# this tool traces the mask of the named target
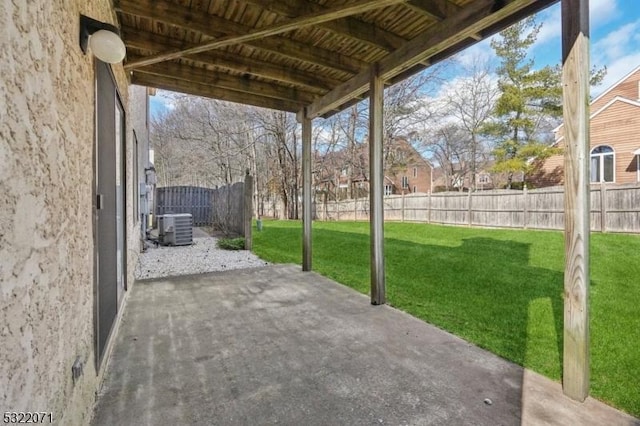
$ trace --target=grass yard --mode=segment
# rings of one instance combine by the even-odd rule
[[[385,228],[385,249],[388,304],[396,307],[506,358],[556,380],[561,380],[562,350],[564,242],[562,232],[482,229],[406,223],[386,223]],[[591,348],[591,395],[640,418],[640,236],[592,234],[590,306]],[[369,293],[369,224],[364,222],[316,222],[313,226],[313,270],[364,293]],[[265,221],[263,232],[254,232],[254,252],[266,260],[278,263],[301,263],[301,223],[294,221]]]

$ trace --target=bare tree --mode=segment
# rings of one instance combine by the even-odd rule
[[[468,142],[470,186],[474,191],[477,185],[476,181],[479,157],[486,154],[489,150],[482,136],[483,128],[490,118],[492,114],[499,95],[499,90],[489,64],[476,58],[465,71],[465,75],[458,79],[445,96],[447,114],[454,118],[459,130],[465,134],[462,140]]]

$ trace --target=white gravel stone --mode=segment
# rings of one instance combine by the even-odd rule
[[[136,268],[135,279],[144,279],[183,275],[257,267],[269,264],[249,251],[245,250],[224,250],[217,247],[217,238],[208,237],[206,238],[193,238],[193,244],[188,246],[165,247],[167,246],[149,247],[145,252],[140,254],[139,261]]]

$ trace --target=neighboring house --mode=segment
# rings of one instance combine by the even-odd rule
[[[439,167],[433,168],[433,192],[456,191],[466,191],[470,188],[473,188],[472,175],[467,165],[454,164],[447,167],[448,168]],[[475,190],[479,191],[497,189],[501,189],[505,187],[507,183],[507,174],[503,172],[499,173],[491,171],[495,161],[489,160],[484,160],[477,163],[477,169],[475,179]],[[514,172],[512,182],[516,188],[521,188],[524,176],[522,172]]]
[[[346,149],[329,153],[314,160],[316,165],[315,182],[316,191],[327,195],[327,199],[341,199],[367,196],[369,189],[368,143],[358,144],[352,160]],[[408,141],[402,138],[395,138],[387,143],[384,149],[384,195],[416,193],[427,193],[431,191],[431,177],[432,167]]]
[[[592,183],[614,183],[619,184],[640,182],[640,67],[638,67],[592,101],[590,107],[590,179]],[[540,163],[530,180],[537,187],[560,185],[564,183],[563,170],[564,155],[555,155]],[[564,126],[560,125],[556,130],[556,146],[564,150]]]

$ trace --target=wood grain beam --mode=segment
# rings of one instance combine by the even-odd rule
[[[369,132],[369,145],[370,201],[370,272],[371,304],[376,305],[386,304],[384,245],[384,171],[383,140],[384,122],[383,99],[384,83],[380,76],[378,67],[374,65],[370,71]]]
[[[563,390],[566,395],[580,402],[584,401],[589,393],[590,348],[589,339],[590,227],[590,197],[589,164],[590,141],[589,128],[590,59],[589,48],[589,13],[588,0],[562,0],[562,51],[563,63],[562,74],[565,145],[564,171],[565,183],[564,209],[565,213],[564,322],[563,355]]]
[[[240,35],[233,35],[206,42],[192,48],[170,51],[153,56],[140,61],[128,63],[125,67],[131,69],[173,59],[177,59],[187,54],[200,53],[211,50],[273,36],[305,27],[310,26],[356,14],[388,6],[405,1],[406,0],[361,0],[357,2],[337,7],[318,13],[314,13],[265,28],[250,31]]]
[[[461,9],[458,13],[430,27],[424,32],[407,43],[401,48],[388,55],[379,61],[380,76],[384,80],[391,80],[396,76],[410,70],[425,61],[455,45],[465,42],[465,39],[471,39],[473,35],[481,32],[486,28],[508,19],[522,9],[529,8],[530,12],[544,8],[554,1],[523,0],[478,0]],[[357,96],[365,94],[368,89],[370,70],[365,70],[334,89],[322,98],[309,105],[306,110],[310,118],[315,118],[340,109],[342,105]]]
[[[303,104],[309,103],[314,99],[314,95],[303,91],[287,87],[279,86],[269,83],[233,76],[227,74],[204,69],[191,67],[174,62],[165,62],[137,69],[146,74],[150,74],[169,77],[180,80],[196,82],[219,88],[227,89],[243,93],[247,93],[277,99],[293,101]]]
[[[286,101],[239,92],[227,89],[222,89],[200,83],[188,82],[174,78],[144,73],[144,70],[135,70],[132,75],[131,79],[131,83],[166,90],[232,102],[283,111],[295,112],[301,109],[302,104],[291,101]]]
[[[211,51],[203,53],[190,55],[184,59],[192,60],[224,70],[228,70],[298,86],[309,92],[317,94],[323,94],[342,82],[322,75],[318,75],[301,71],[288,67],[266,63],[251,58],[243,57],[222,51]],[[128,49],[133,48],[155,52],[160,52],[168,48],[178,48],[184,45],[183,41],[125,26],[120,29]]]
[[[407,6],[418,12],[423,14],[437,21],[441,21],[456,14],[460,11],[461,7],[446,0],[408,0]]]
[[[146,1],[120,0],[116,9],[123,13],[151,19],[180,27],[187,30],[198,32],[210,38],[217,39],[227,38],[252,32],[253,28],[218,17],[162,0],[150,2]],[[285,37],[275,36],[258,40],[248,40],[245,44],[259,50],[264,51],[284,57],[297,60],[351,74],[355,74],[366,67],[366,62],[328,50],[308,45]],[[124,65],[126,69],[135,69],[135,64],[129,62]],[[179,51],[186,47],[172,48],[168,46],[163,51],[171,50]],[[197,47],[192,45],[186,48],[191,49]]]
[[[374,47],[388,51],[394,50],[402,45],[407,41],[393,33],[385,30],[374,25],[359,20],[353,17],[347,17],[338,20],[321,23],[318,26],[335,34],[366,43]],[[292,0],[244,0],[244,2],[256,6],[273,13],[289,18],[294,18],[309,13],[319,13],[327,8],[324,6],[310,1]]]

